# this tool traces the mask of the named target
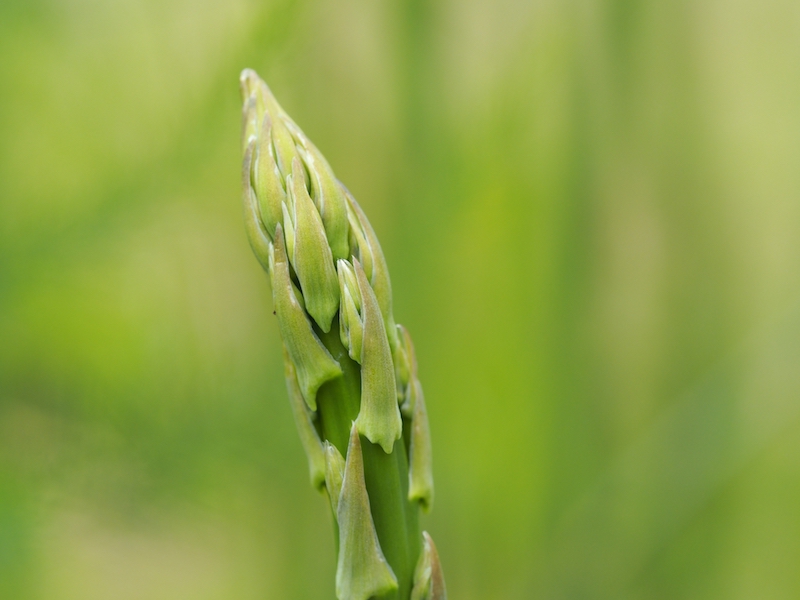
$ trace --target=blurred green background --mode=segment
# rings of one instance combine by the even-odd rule
[[[453,599],[776,599],[800,597],[800,68],[800,9],[797,1],[489,0],[320,0],[1,0],[0,5],[0,598],[12,600],[222,600],[333,598],[334,548],[326,502],[312,491],[287,402],[268,282],[248,248],[241,215],[238,72],[255,67],[365,208],[383,243],[394,284],[396,317],[414,335],[433,433],[437,507],[423,522],[437,541]]]

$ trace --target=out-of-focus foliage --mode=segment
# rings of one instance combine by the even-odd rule
[[[396,316],[414,336],[433,432],[437,507],[424,524],[435,535],[453,599],[502,598],[800,598],[800,62],[800,15],[796,1],[484,0],[407,1],[5,0],[0,5],[0,598],[28,600],[331,598],[334,567],[333,537],[324,499],[311,492],[282,381],[278,338],[267,281],[248,248],[240,213],[239,70],[256,68],[365,208],[379,233],[393,277]]]

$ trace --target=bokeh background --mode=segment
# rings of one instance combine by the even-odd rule
[[[286,397],[269,285],[248,247],[241,218],[238,72],[256,68],[366,209],[383,243],[393,279],[396,317],[414,336],[433,432],[437,502],[424,524],[437,541],[453,599],[787,599],[800,597],[800,6],[795,0],[419,0],[375,2],[364,0],[1,0],[0,5],[0,598],[13,600],[224,600],[333,598],[334,548],[326,501],[312,491]]]

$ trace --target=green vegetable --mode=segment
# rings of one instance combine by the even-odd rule
[[[300,438],[307,455],[312,485],[327,493],[336,522],[338,553],[335,595],[341,600],[368,600],[374,597],[396,600],[442,600],[447,598],[437,552],[429,535],[419,530],[419,509],[429,510],[433,500],[430,432],[413,347],[407,331],[393,321],[390,278],[380,244],[362,209],[334,174],[328,162],[279,105],[266,85],[251,69],[241,74],[243,102],[243,196],[246,230],[256,257],[269,275],[284,353],[287,386]]]

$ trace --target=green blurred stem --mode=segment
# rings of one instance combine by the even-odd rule
[[[402,438],[397,441],[391,454],[387,454],[377,445],[371,443],[361,435],[366,485],[370,500],[371,511],[382,550],[398,580],[399,587],[397,592],[384,596],[384,600],[407,600],[410,595],[414,572],[421,548],[421,533],[418,516],[418,506],[408,500],[408,459],[406,441]],[[346,455],[351,427],[358,414],[360,403],[360,366],[350,358],[339,337],[338,316],[334,321],[328,333],[317,330],[318,336],[343,369],[343,376],[323,385],[316,396],[322,436],[336,446],[342,455]]]

